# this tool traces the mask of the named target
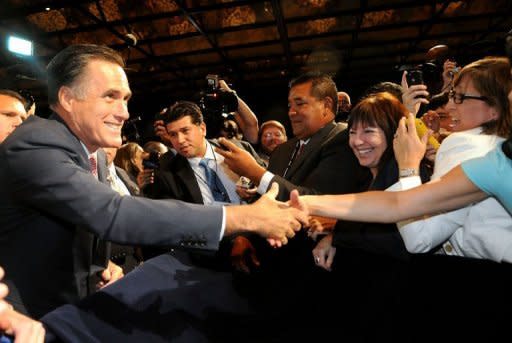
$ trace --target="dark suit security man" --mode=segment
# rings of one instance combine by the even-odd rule
[[[200,109],[195,103],[187,101],[179,101],[170,107],[162,117],[171,143],[176,153],[175,157],[161,159],[160,167],[155,171],[154,182],[144,188],[144,195],[156,199],[164,199],[171,198],[199,204],[212,205],[219,201],[234,204],[240,204],[241,200],[236,191],[236,186],[239,176],[230,170],[224,162],[224,157],[214,151],[214,147],[219,147],[217,140],[206,140],[207,128]],[[152,257],[166,250],[152,248],[143,248],[145,258]],[[206,168],[210,168],[216,175],[214,182],[208,183]],[[241,147],[241,142],[237,140],[232,141]],[[202,263],[213,260],[207,259],[201,259]],[[253,157],[257,157],[256,153],[252,148]]]
[[[104,268],[109,256],[108,246],[98,242],[108,240],[123,244],[155,244],[188,248],[217,249],[221,237],[244,230],[253,231],[285,243],[300,226],[299,219],[306,222],[302,212],[287,208],[282,210],[278,204],[267,196],[258,204],[247,206],[202,206],[173,201],[158,201],[120,195],[92,176],[90,159],[100,147],[119,147],[121,143],[121,128],[129,116],[127,107],[131,94],[122,58],[110,48],[94,45],[73,45],[58,53],[47,66],[49,103],[54,113],[49,119],[31,117],[2,143],[0,153],[0,257],[7,276],[6,282],[11,290],[9,301],[19,310],[37,317],[62,304],[75,302],[89,292],[88,279]]]
[[[297,189],[300,194],[350,193],[358,191],[367,175],[360,167],[348,144],[348,133],[343,125],[334,122],[337,106],[337,91],[335,83],[328,75],[316,72],[308,72],[291,81],[288,98],[289,110],[288,114],[291,122],[294,138],[278,146],[271,155],[267,169],[258,165],[251,156],[226,141],[220,142],[228,147],[227,151],[217,150],[225,159],[230,168],[237,173],[250,178],[253,183],[258,186],[258,193],[263,194],[272,182],[277,182],[280,188],[278,198],[284,200],[288,199],[292,190]],[[321,278],[317,271],[311,251],[313,247],[313,241],[306,236],[306,232],[302,231],[283,249],[273,251],[258,243],[257,239],[252,240],[257,249],[261,264],[260,271],[251,280],[256,289],[269,289],[275,293],[281,292],[283,299],[292,299],[286,304],[283,300],[282,304],[296,320],[289,321],[296,329],[297,338],[301,336],[302,330],[308,327],[315,327],[315,323],[301,322],[305,318],[324,318],[316,313],[312,315],[307,313],[314,310],[314,302],[323,300],[303,294],[317,294],[314,290],[318,287],[318,293],[323,293]],[[254,292],[261,301],[265,300],[258,292]]]

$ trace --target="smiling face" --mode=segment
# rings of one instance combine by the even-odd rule
[[[26,117],[26,112],[23,105],[21,101],[8,95],[0,94],[0,143],[4,141],[6,137],[10,135],[14,130],[17,126],[21,124],[24,117]]]
[[[468,130],[476,128],[487,122],[498,119],[499,113],[496,108],[491,106],[485,101],[477,99],[464,99],[461,104],[455,104],[452,98],[450,98],[446,108],[452,116],[452,120],[451,131],[455,132]],[[470,77],[464,76],[454,89],[455,93],[476,96],[482,96],[476,89]]]
[[[263,129],[261,136],[261,146],[264,151],[268,154],[272,153],[277,146],[285,142],[287,139],[286,135],[282,131],[281,129],[277,127],[272,125],[268,125]]]
[[[206,151],[206,127],[204,123],[198,124],[193,123],[191,115],[187,115],[179,119],[171,122],[166,125],[167,131],[170,137],[173,146],[177,153],[187,158],[199,157],[203,157]]]
[[[383,130],[380,127],[367,125],[360,122],[351,127],[349,134],[349,144],[358,160],[361,166],[369,168],[374,178],[377,174],[380,160],[387,148],[387,144],[385,134]]]
[[[305,83],[295,85],[290,90],[288,100],[289,108],[289,112],[288,112],[292,127],[293,133],[298,139],[306,139],[312,136],[329,122],[335,118],[330,108],[331,104],[324,99],[317,99],[311,94],[312,82],[310,81]]]
[[[127,107],[131,93],[126,75],[122,67],[113,63],[101,60],[91,60],[82,74],[72,87],[62,87],[59,91],[59,106],[65,110],[63,118],[70,128],[92,153],[100,147],[118,147],[122,144],[121,131],[124,121],[130,118]]]

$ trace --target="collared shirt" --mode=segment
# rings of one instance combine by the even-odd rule
[[[257,189],[257,192],[262,195],[266,193],[270,185],[271,180],[272,180],[275,175],[275,174],[272,173],[266,170],[260,181],[259,185]],[[309,142],[311,138],[306,139],[308,140],[300,140],[300,145],[304,150],[305,148],[305,144],[306,146]]]
[[[122,195],[131,195],[129,190],[124,183],[119,177],[117,174],[116,169],[114,163],[111,163],[108,167],[108,180],[112,189],[113,189]]]
[[[203,159],[208,159],[208,166],[215,171],[227,192],[230,200],[231,200],[230,204],[240,204],[241,200],[239,196],[236,192],[236,181],[238,180],[239,176],[232,172],[224,163],[224,157],[221,155],[216,153],[210,143],[206,140],[206,154],[202,157],[196,157],[187,159],[196,177],[203,199],[203,203],[206,205],[219,204],[214,199],[211,191],[206,181],[206,175],[203,167],[199,165],[200,161]]]

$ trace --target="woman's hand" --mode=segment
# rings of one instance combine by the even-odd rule
[[[407,71],[403,72],[401,84],[403,89],[402,97],[402,101],[405,107],[414,115],[416,115],[422,103],[427,104],[430,102],[426,99],[429,95],[427,90],[427,86],[422,84],[409,86],[406,79]]]
[[[421,161],[425,155],[427,142],[429,133],[425,134],[420,140],[416,131],[415,118],[412,114],[409,114],[407,118],[403,117],[400,121],[393,141],[393,147],[396,159],[399,167],[399,169],[407,169],[414,168],[419,170],[419,166]]]
[[[332,246],[332,240],[334,234],[330,233],[317,243],[315,247],[312,252],[314,260],[317,266],[322,268],[328,271],[331,271],[333,260],[336,253],[336,248]]]

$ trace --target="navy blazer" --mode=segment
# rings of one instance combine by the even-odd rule
[[[76,301],[87,293],[87,278],[94,273],[93,263],[99,253],[94,243],[96,237],[122,244],[197,247],[214,250],[218,248],[222,219],[222,207],[207,207],[175,201],[161,201],[145,199],[138,197],[123,197],[106,185],[99,182],[91,175],[86,151],[78,139],[56,114],[49,119],[31,117],[3,142],[0,148],[0,249],[0,261],[6,271],[6,281],[11,291],[9,299],[17,309],[34,317],[38,317],[59,305]]]

